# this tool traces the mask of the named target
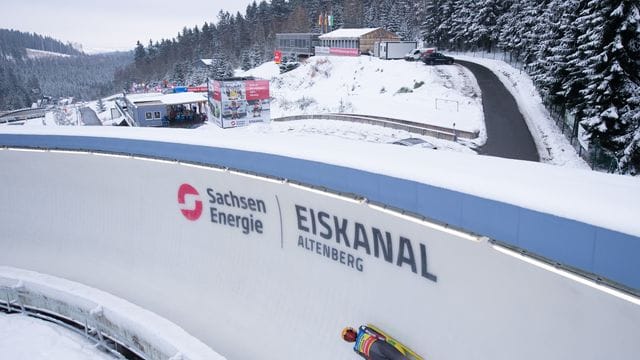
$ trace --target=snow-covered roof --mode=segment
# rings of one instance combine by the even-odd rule
[[[181,93],[166,94],[160,99],[163,104],[168,105],[172,105],[190,103],[202,102],[206,101],[206,93],[186,92]]]
[[[133,104],[150,103],[169,105],[186,104],[206,101],[206,94],[202,93],[188,92],[183,92],[181,93],[172,93],[168,94],[156,93],[144,93],[127,95],[128,100]]]
[[[371,32],[378,30],[380,28],[352,28],[346,29],[342,28],[336,30],[320,36],[319,38],[324,40],[329,39],[343,39],[350,38],[354,39],[362,36]]]
[[[213,59],[200,59],[201,62],[208,66],[211,66],[213,62]]]

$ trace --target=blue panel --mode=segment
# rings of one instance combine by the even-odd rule
[[[370,199],[381,203],[411,211],[417,207],[417,192],[418,184],[414,182],[382,175],[377,175],[379,179],[379,190],[377,196],[371,196]]]
[[[462,212],[462,200],[463,194],[456,192],[428,185],[424,184],[419,184],[416,191],[417,201],[416,207],[413,211],[435,220],[457,226],[461,226]]]
[[[595,228],[579,222],[521,208],[519,228],[520,247],[532,252],[565,264],[589,271],[593,266],[593,253],[595,238]]]
[[[389,205],[505,242],[560,263],[600,275],[635,289],[640,289],[640,261],[635,260],[640,256],[640,238],[619,233],[571,220],[522,208],[512,205],[411,181],[339,166],[276,155],[231,149],[155,141],[76,136],[0,134],[0,144],[6,146],[95,151],[129,154],[193,162],[236,169],[300,182],[341,192],[356,194],[377,202]]]
[[[462,219],[460,224],[464,228],[472,229],[476,232],[497,240],[510,243],[513,245],[521,247],[520,241],[518,237],[519,209],[515,206],[495,201],[468,195],[463,195]]]
[[[374,197],[381,192],[379,178],[367,172],[359,171],[352,169],[347,169],[348,171],[345,177],[346,183],[346,191],[353,193],[357,193],[368,197],[369,198]]]
[[[632,236],[600,228],[596,232],[595,257],[593,272],[636,289],[640,289],[640,239]]]

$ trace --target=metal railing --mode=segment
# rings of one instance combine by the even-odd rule
[[[172,359],[172,356],[181,355],[181,359],[188,359],[170,344],[165,343],[157,344],[158,339],[150,333],[146,335],[138,329],[128,327],[115,321],[111,315],[111,309],[106,313],[102,306],[87,299],[79,298],[67,293],[56,296],[60,291],[40,290],[41,286],[26,285],[20,280],[0,277],[0,311],[12,314],[18,313],[31,317],[54,323],[83,336],[96,347],[110,354],[118,359]],[[174,348],[174,353],[165,353],[170,348]],[[68,302],[73,298],[73,303]]]
[[[346,121],[381,126],[423,135],[430,136],[440,139],[455,141],[459,138],[474,139],[478,137],[478,132],[472,132],[445,127],[404,120],[369,115],[347,114],[312,114],[308,115],[299,115],[276,118],[271,119],[274,121],[289,121],[315,119]]]

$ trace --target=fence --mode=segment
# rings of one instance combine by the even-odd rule
[[[592,143],[586,144],[581,143],[579,137],[579,122],[574,116],[569,113],[561,106],[554,105],[545,100],[544,104],[559,130],[560,130],[574,148],[577,154],[593,169],[613,173],[618,167],[617,159],[608,151],[597,144]]]

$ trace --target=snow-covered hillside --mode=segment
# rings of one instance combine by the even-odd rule
[[[27,48],[26,50],[27,56],[30,59],[38,59],[45,58],[60,57],[67,58],[71,56],[72,55],[58,53],[54,52],[39,50],[31,49]]]
[[[463,130],[484,132],[484,125],[480,91],[474,77],[467,69],[460,66],[426,66],[420,62],[407,62],[403,60],[383,60],[373,57],[362,56],[358,57],[312,57],[298,68],[285,74],[280,75],[276,64],[269,62],[239,75],[251,75],[271,80],[271,92],[272,100],[271,109],[272,117],[277,117],[304,114],[333,113],[351,113],[380,116],[413,121]]]

